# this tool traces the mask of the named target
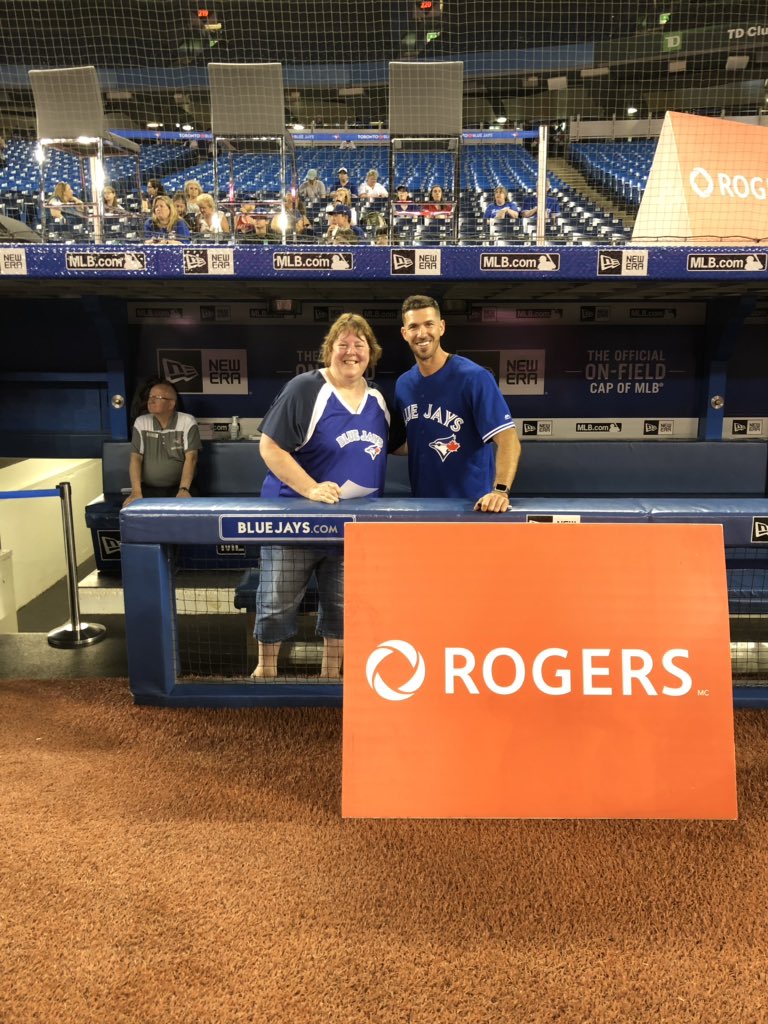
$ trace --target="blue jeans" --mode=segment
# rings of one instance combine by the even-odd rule
[[[319,604],[316,632],[319,636],[343,639],[343,592],[344,574],[343,549],[337,546],[320,545],[309,547],[265,544],[261,546],[259,583],[257,591],[254,636],[263,643],[278,643],[295,635],[297,631],[297,612],[313,573],[317,581]]]

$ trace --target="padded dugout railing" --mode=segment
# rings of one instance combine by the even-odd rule
[[[768,504],[765,499],[623,499],[619,498],[527,499],[513,497],[509,513],[490,517],[472,511],[469,503],[443,499],[385,499],[345,502],[334,507],[305,501],[272,501],[233,499],[139,500],[121,512],[120,521],[123,543],[123,575],[130,684],[136,703],[169,706],[334,705],[342,703],[342,684],[331,681],[260,683],[230,678],[180,678],[180,651],[173,554],[176,545],[209,546],[238,540],[264,540],[237,529],[235,524],[264,516],[278,523],[315,517],[340,528],[325,535],[337,544],[345,522],[482,522],[499,531],[508,523],[576,521],[587,523],[711,523],[722,524],[731,601],[748,602],[730,610],[741,630],[735,634],[739,644],[756,645],[759,653],[768,657]],[[734,704],[747,707],[768,707],[768,671],[748,682],[734,681]],[[642,572],[627,552],[627,572]],[[746,623],[738,619],[746,605],[754,609]],[[524,595],[524,581],[519,581],[518,592]]]

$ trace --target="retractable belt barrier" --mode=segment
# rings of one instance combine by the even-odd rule
[[[41,489],[0,492],[0,499],[20,499],[60,497],[66,557],[68,594],[70,617],[69,622],[48,633],[48,643],[53,647],[71,649],[94,644],[103,639],[106,631],[104,625],[81,622],[77,584],[77,563],[72,511],[71,486],[69,482],[62,482],[54,489]]]

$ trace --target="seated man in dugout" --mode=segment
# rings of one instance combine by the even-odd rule
[[[129,466],[131,491],[123,503],[123,508],[140,498],[163,497],[187,498],[191,496],[201,443],[198,425],[194,417],[189,414],[177,411],[178,395],[171,381],[161,380],[150,388],[147,400],[147,412],[137,417],[133,425],[132,444]]]

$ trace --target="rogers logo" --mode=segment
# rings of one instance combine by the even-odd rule
[[[634,648],[586,648],[572,652],[567,649],[552,647],[538,652],[529,666],[517,650],[507,647],[499,647],[486,652],[481,660],[470,648],[446,647],[443,651],[442,688],[446,697],[462,693],[478,697],[483,689],[500,696],[516,695],[526,683],[545,696],[555,697],[578,693],[591,697],[633,696],[636,692],[651,697],[682,697],[693,691],[694,682],[690,673],[679,662],[688,663],[689,649],[675,648],[664,651],[657,660],[646,650]],[[380,696],[389,701],[402,701],[410,698],[424,683],[426,670],[423,657],[409,642],[398,640],[390,640],[381,643],[369,656],[366,665],[366,675],[369,686]],[[413,671],[411,678],[393,690],[381,677],[377,669],[395,651],[405,657]],[[756,523],[753,540],[761,540],[757,533]]]
[[[754,176],[750,178],[743,174],[737,174],[733,175],[720,171],[713,174],[701,165],[692,169],[689,174],[689,183],[693,192],[702,199],[707,199],[712,196],[716,188],[721,196],[739,199],[753,198],[764,202],[768,194],[766,187],[766,178],[759,176]]]
[[[399,640],[389,640],[381,643],[369,656],[366,663],[366,676],[369,686],[381,697],[390,701],[403,701],[409,699],[422,685],[425,679],[426,671],[423,657],[410,643]],[[395,652],[399,652],[403,656],[414,671],[409,680],[394,689],[385,682],[377,670],[383,662]]]

